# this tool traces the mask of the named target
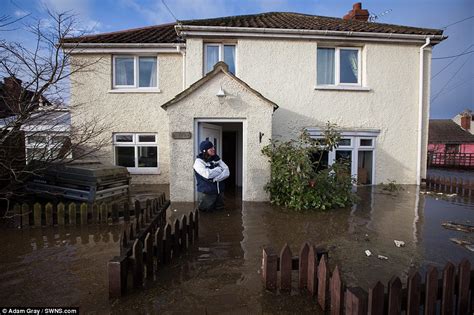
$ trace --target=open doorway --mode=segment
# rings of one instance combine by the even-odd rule
[[[199,120],[197,123],[196,142],[196,149],[201,141],[208,140],[212,142],[216,148],[216,152],[228,166],[230,171],[230,176],[225,180],[226,190],[226,198],[231,198],[242,199],[243,173],[243,123],[240,121],[233,121],[229,120],[223,121],[214,120],[210,121],[204,120]]]

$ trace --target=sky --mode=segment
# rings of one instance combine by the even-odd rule
[[[474,109],[474,52],[474,33],[474,1],[470,0],[367,0],[362,2],[363,8],[368,9],[371,14],[378,17],[375,22],[442,29],[449,38],[433,48],[430,118],[451,118],[465,109]],[[77,15],[82,28],[94,33],[100,33],[171,22],[175,20],[163,4],[162,0],[0,0],[0,16],[5,15],[15,18],[25,17],[20,24],[27,24],[35,19],[43,19],[48,26],[47,9],[58,12],[70,11]],[[172,13],[180,20],[247,14],[275,11],[284,11],[336,17],[343,17],[351,8],[355,0],[253,0],[164,0]],[[21,26],[11,31],[0,32],[0,37],[8,40],[29,41],[25,28]],[[468,53],[456,58],[434,59],[459,55],[464,52]]]

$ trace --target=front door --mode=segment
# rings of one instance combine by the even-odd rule
[[[207,140],[213,143],[216,150],[217,155],[222,156],[222,126],[206,123],[199,123],[198,140],[198,146],[202,141]]]

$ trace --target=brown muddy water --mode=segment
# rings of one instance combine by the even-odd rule
[[[251,203],[226,200],[227,212],[203,213],[201,217],[199,242],[187,254],[160,271],[155,281],[146,283],[146,288],[132,293],[122,299],[108,300],[106,262],[118,253],[118,235],[121,225],[17,230],[4,230],[0,236],[0,306],[79,306],[82,314],[134,313],[145,314],[193,313],[197,314],[240,313],[318,313],[317,307],[309,299],[294,292],[290,295],[269,293],[262,289],[260,269],[262,246],[272,245],[277,251],[287,242],[295,255],[304,241],[328,247],[330,268],[338,264],[348,285],[357,285],[367,288],[378,280],[385,282],[394,275],[405,277],[411,268],[419,268],[423,271],[429,263],[441,268],[447,261],[459,262],[463,257],[474,258],[473,253],[449,240],[454,237],[474,241],[473,235],[444,229],[440,224],[447,221],[472,224],[474,220],[474,203],[463,198],[420,194],[415,186],[404,186],[404,190],[398,193],[387,193],[379,187],[358,188],[360,202],[352,208],[320,212],[297,213],[272,206],[266,203]],[[170,220],[193,208],[193,204],[173,204],[168,212]],[[394,244],[393,239],[405,241],[406,246],[398,249]],[[364,252],[368,248],[374,255],[367,257]],[[376,259],[379,254],[387,256],[388,260]]]

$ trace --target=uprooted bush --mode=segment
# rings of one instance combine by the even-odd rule
[[[305,130],[297,140],[282,142],[274,140],[262,149],[262,153],[269,157],[271,165],[271,179],[265,188],[270,194],[270,199],[273,204],[296,210],[320,209],[324,210],[352,205],[357,198],[352,191],[352,181],[350,169],[350,161],[339,160],[329,166],[325,166],[323,162],[324,152],[335,149],[340,139],[340,135],[335,125],[328,123],[324,131],[321,139],[312,139]]]

